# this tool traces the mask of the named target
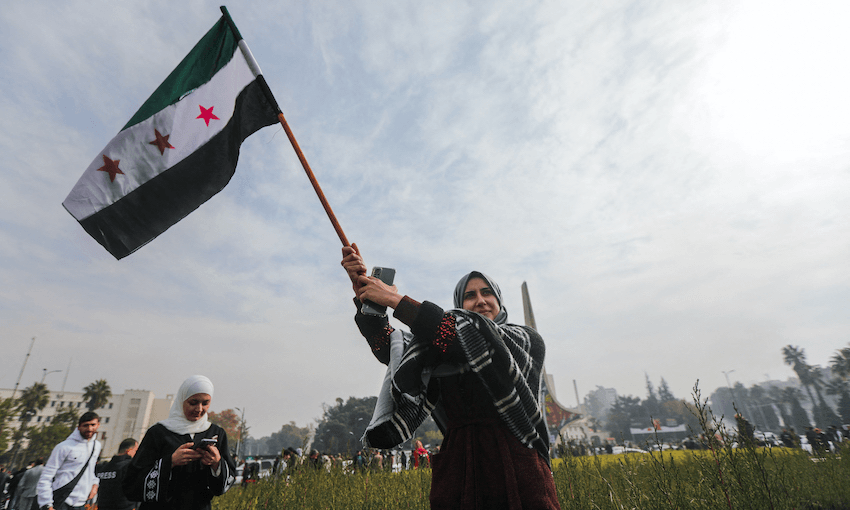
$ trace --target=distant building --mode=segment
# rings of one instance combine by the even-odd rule
[[[100,417],[101,424],[98,431],[98,439],[103,442],[102,458],[108,458],[117,453],[118,446],[124,438],[131,437],[140,441],[149,427],[159,421],[168,417],[173,400],[173,395],[168,395],[164,398],[157,399],[153,392],[145,390],[125,390],[124,394],[113,394],[104,406],[94,410]],[[77,408],[79,415],[87,411],[82,392],[50,391],[48,405],[29,420],[28,426],[47,425],[60,410],[69,407]],[[7,425],[7,430],[15,430],[20,426],[19,415],[15,415]],[[8,389],[0,389],[0,398],[11,398],[13,390]]]

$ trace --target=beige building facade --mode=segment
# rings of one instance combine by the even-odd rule
[[[150,426],[168,417],[173,401],[173,395],[168,395],[164,398],[156,398],[153,392],[145,390],[125,390],[124,394],[113,394],[105,406],[94,410],[100,417],[101,424],[97,435],[103,444],[102,458],[108,459],[117,453],[118,446],[123,439],[131,437],[140,441]],[[87,411],[82,392],[50,391],[48,405],[30,419],[29,426],[41,426],[48,425],[57,413],[68,407],[75,408],[79,416]],[[16,430],[20,425],[19,416],[15,416],[7,426],[7,430]],[[13,389],[0,389],[0,398],[8,398],[12,396]]]

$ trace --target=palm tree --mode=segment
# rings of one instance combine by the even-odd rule
[[[6,429],[7,423],[12,416],[14,411],[14,403],[13,399],[9,398],[4,399],[0,398],[0,452],[5,452],[8,447],[8,443]]]
[[[12,458],[12,465],[14,465],[17,458],[21,443],[26,433],[28,423],[31,417],[46,406],[49,401],[49,391],[44,383],[38,382],[23,390],[15,406],[15,411],[20,413],[20,424],[19,429],[14,435],[15,444],[14,449],[14,454]]]
[[[831,359],[831,367],[834,374],[844,380],[850,379],[850,347],[844,347],[846,348],[839,349]]]
[[[46,406],[49,401],[49,393],[46,384],[38,382],[23,390],[19,398],[16,406],[16,410],[21,412],[21,418],[22,424],[29,421],[29,417],[35,414]]]
[[[824,400],[821,388],[825,385],[822,370],[819,366],[811,367],[810,376],[810,381],[816,392],[818,400],[818,404],[814,409],[814,413],[816,422],[819,426],[824,427],[828,424],[837,424],[839,419],[829,404]]]
[[[92,411],[101,407],[104,406],[112,395],[111,389],[108,383],[103,379],[99,379],[83,388],[84,392],[83,398],[87,402],[86,406],[88,410]]]
[[[813,406],[817,406],[817,402],[812,394],[810,386],[812,384],[811,377],[811,368],[806,362],[806,358],[804,350],[796,346],[788,345],[782,348],[785,363],[791,366],[797,375],[801,383],[805,389]]]
[[[825,390],[828,395],[839,396],[838,405],[838,414],[844,424],[850,422],[850,383],[845,379],[834,378],[825,385]]]
[[[795,427],[797,431],[801,431],[810,425],[809,418],[806,412],[801,406],[799,401],[800,393],[798,389],[793,387],[782,388],[782,399],[783,403],[787,403],[790,409],[788,414],[782,416],[786,426]]]

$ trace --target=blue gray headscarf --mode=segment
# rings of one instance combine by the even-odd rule
[[[478,271],[472,271],[460,279],[454,291],[454,306],[459,309],[463,309],[463,296],[469,281],[474,278],[481,278],[493,291],[497,299],[500,309],[494,321],[497,324],[503,325],[507,323],[507,312],[505,307],[502,302],[502,296],[498,285],[488,276]]]

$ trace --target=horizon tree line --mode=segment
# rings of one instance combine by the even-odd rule
[[[805,350],[798,346],[786,345],[782,350],[784,362],[793,369],[799,380],[800,387],[782,387],[772,384],[756,384],[747,389],[738,381],[731,387],[718,387],[710,397],[713,414],[720,419],[730,418],[739,413],[755,424],[759,430],[778,433],[783,428],[794,428],[799,435],[807,427],[824,429],[832,425],[850,424],[850,347],[839,348],[830,359],[829,367],[825,368],[807,363]],[[618,438],[630,438],[629,427],[648,427],[652,420],[673,418],[697,431],[692,403],[676,399],[663,378],[657,391],[646,376],[647,397],[643,400],[631,395],[617,397],[609,412],[603,416],[595,416],[593,422],[603,425]],[[810,411],[805,408],[804,403],[808,404]]]

